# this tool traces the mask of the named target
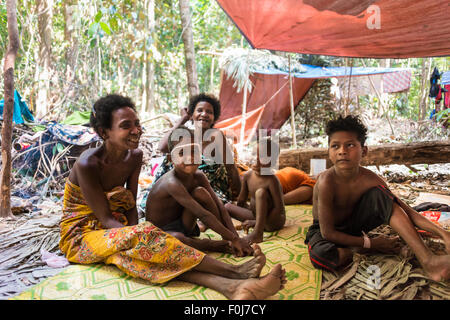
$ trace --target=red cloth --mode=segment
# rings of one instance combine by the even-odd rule
[[[241,142],[240,137],[243,120],[242,114],[216,123],[213,127],[220,129],[226,136],[235,138],[239,144]],[[262,115],[265,106],[258,107],[259,108],[245,114],[245,121],[244,138],[243,145],[247,144],[254,135],[256,131]]]
[[[287,76],[283,74],[263,74],[255,73],[249,77],[253,85],[253,90],[247,95],[247,114],[265,105],[264,110],[261,116],[260,123],[262,129],[279,129],[291,115],[290,108],[290,100],[289,85],[285,85],[288,80]],[[234,79],[223,77],[219,97],[221,105],[221,115],[218,122],[234,117],[242,115],[243,93],[242,89],[238,94],[234,85]],[[297,106],[314,83],[315,79],[303,79],[294,77],[292,82],[294,106]],[[280,88],[282,89],[277,93]]]
[[[449,85],[445,85],[444,88],[448,91],[444,93],[444,108],[450,108],[450,83]]]
[[[397,58],[436,56],[450,56],[450,43],[448,35],[450,28],[450,12],[447,0],[290,0],[217,0],[219,4],[254,48],[322,55],[354,57]]]

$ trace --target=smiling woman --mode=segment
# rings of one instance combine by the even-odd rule
[[[161,140],[159,146],[160,152],[168,153],[168,138],[173,131],[183,125],[190,120],[193,122],[196,132],[200,132],[202,140],[201,143],[203,155],[202,156],[202,162],[199,168],[207,177],[214,191],[221,201],[225,203],[230,202],[233,198],[239,194],[241,185],[238,171],[233,158],[227,155],[232,155],[231,148],[222,132],[214,128],[214,124],[220,116],[221,109],[220,102],[215,96],[205,93],[201,93],[191,98],[188,107],[182,110],[182,117],[176,124]],[[173,168],[166,156],[155,177],[154,183],[162,176]]]

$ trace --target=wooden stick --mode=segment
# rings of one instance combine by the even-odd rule
[[[295,127],[295,114],[293,96],[292,73],[291,75],[291,57],[289,54],[288,58],[289,66],[289,83],[290,101],[291,121],[291,125],[293,144],[292,142],[291,148],[296,148],[297,146],[296,136]]]

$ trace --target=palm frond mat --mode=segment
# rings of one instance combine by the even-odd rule
[[[418,261],[410,250],[398,255],[372,254],[354,254],[353,263],[343,270],[336,272],[323,271],[321,291],[321,300],[444,300],[450,299],[450,282],[436,282],[428,279]],[[439,240],[428,237],[423,237],[425,243],[430,250],[436,254],[445,254],[444,244]],[[390,226],[385,225],[373,230],[370,234],[380,234],[392,236],[397,235]]]
[[[81,299],[85,300],[96,299],[116,299],[133,300],[137,299],[160,300],[172,300],[176,299],[191,300],[222,300],[227,298],[215,291],[207,288],[179,281],[174,281],[161,285],[152,285],[144,280],[130,277],[114,266],[101,264],[89,265],[73,265],[68,267],[62,272],[10,299],[18,300],[41,299]],[[266,274],[276,263],[281,263],[285,269],[288,281],[285,288],[269,299],[276,300],[317,300],[320,296],[322,274],[320,270],[314,269],[310,262],[307,249],[303,242],[308,228],[312,222],[312,206],[286,206],[287,216],[285,227],[280,231],[264,234],[264,241],[260,245],[267,258],[267,262],[261,274]],[[223,261],[231,263],[241,263],[251,258],[236,258],[228,254],[210,253],[210,255]],[[201,236],[213,239],[221,239],[213,230],[208,230]]]

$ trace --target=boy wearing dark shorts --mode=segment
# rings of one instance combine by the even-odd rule
[[[441,228],[419,214],[390,192],[384,180],[368,169],[361,167],[360,163],[363,156],[367,155],[367,148],[364,144],[366,139],[367,128],[362,124],[358,117],[348,116],[329,121],[326,128],[329,146],[329,158],[334,165],[320,175],[314,188],[313,199],[313,223],[307,233],[305,242],[308,246],[311,263],[316,267],[331,270],[335,270],[351,262],[354,248],[364,248],[370,251],[375,251],[387,253],[398,253],[400,244],[397,237],[389,237],[381,235],[370,239],[366,233],[383,224],[388,224],[399,234],[415,254],[427,275],[432,279],[437,281],[450,279],[450,233]],[[446,255],[435,255],[426,246],[414,227],[431,232],[443,240],[446,248]]]

